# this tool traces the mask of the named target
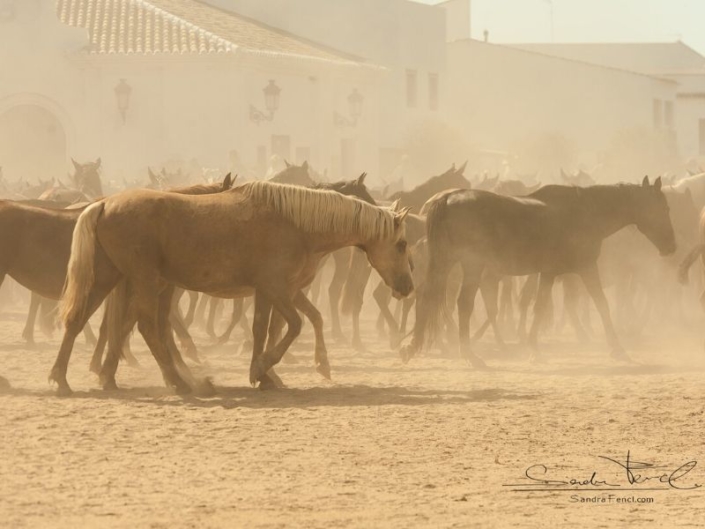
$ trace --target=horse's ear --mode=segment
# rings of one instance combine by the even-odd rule
[[[565,172],[561,166],[560,171],[560,175],[562,179],[566,181],[568,180],[568,176]]]
[[[285,159],[284,161],[287,168],[291,167],[291,164]]]
[[[76,171],[79,171],[81,169],[81,165],[72,158],[71,159],[71,160],[73,164]]]
[[[95,164],[97,168],[101,167],[101,159],[100,157],[96,160]]]
[[[228,173],[225,178],[222,184],[222,187],[223,191],[230,189],[232,185],[232,182],[231,173]]]
[[[458,174],[463,175],[467,165],[468,161],[466,160],[462,166],[455,172]]]
[[[397,228],[401,226],[409,213],[411,209],[411,207],[406,207],[402,209],[401,210],[401,211],[395,213],[394,221]]]
[[[158,178],[152,170],[148,166],[148,175],[151,183],[156,185],[158,182]]]
[[[649,187],[650,185],[649,179],[647,174],[642,181],[642,187]]]
[[[656,191],[660,191],[662,187],[662,179],[660,175],[655,181],[653,186]]]
[[[400,208],[400,203],[401,199],[396,199],[391,205],[390,207],[391,211],[395,212],[399,212]]]
[[[309,161],[304,161],[302,165],[301,166],[302,169],[308,170],[309,167],[308,162]]]
[[[363,186],[364,184],[365,179],[368,173],[364,172],[357,178],[356,183],[359,186]]]

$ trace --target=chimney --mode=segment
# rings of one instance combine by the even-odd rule
[[[438,5],[446,11],[446,40],[449,42],[468,39],[471,37],[471,0],[448,0]]]

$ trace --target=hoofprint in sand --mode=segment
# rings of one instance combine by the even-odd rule
[[[290,389],[264,393],[247,386],[249,354],[238,354],[236,344],[209,350],[204,333],[194,331],[208,365],[196,371],[211,376],[218,392],[213,397],[178,397],[165,388],[157,368],[143,343],[135,337],[134,348],[143,368],[120,367],[121,392],[102,392],[88,369],[90,350],[79,341],[69,369],[69,379],[76,393],[72,398],[57,398],[45,380],[58,349],[58,335],[30,350],[20,342],[24,311],[4,309],[0,321],[0,372],[12,385],[0,389],[0,527],[307,527],[625,527],[630,526],[701,527],[705,518],[705,489],[676,490],[656,480],[630,487],[624,468],[599,456],[608,456],[623,463],[629,450],[632,461],[653,463],[659,468],[634,471],[644,477],[670,473],[691,460],[699,463],[678,482],[682,487],[705,483],[705,360],[697,336],[684,338],[677,344],[646,335],[638,343],[625,341],[637,365],[611,362],[601,343],[576,347],[571,336],[546,341],[547,365],[528,365],[526,352],[511,345],[507,353],[495,352],[490,336],[478,350],[492,368],[479,372],[458,360],[427,352],[405,367],[382,341],[372,341],[373,313],[364,323],[370,350],[360,354],[348,346],[331,344],[334,383],[327,383],[313,371],[310,327],[294,349],[301,363],[278,368]],[[669,490],[599,491],[600,485],[583,485],[579,491],[515,491],[505,485],[536,483],[522,478],[531,465],[546,465],[545,479],[563,481],[604,481],[626,488],[665,488]],[[543,466],[529,471],[542,480]]]

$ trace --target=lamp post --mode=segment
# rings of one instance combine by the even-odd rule
[[[353,127],[357,126],[357,123],[362,114],[364,99],[364,97],[355,87],[351,94],[347,97],[349,108],[349,112],[350,118],[347,118],[341,115],[337,112],[334,113],[334,122],[337,127]]]
[[[118,110],[121,116],[123,124],[126,122],[126,116],[129,106],[132,89],[125,79],[121,79],[114,89],[115,93]]]
[[[265,102],[266,113],[261,111],[251,104],[250,107],[250,120],[258,124],[264,121],[272,121],[275,113],[279,107],[279,100],[281,89],[274,80],[269,80],[268,85],[263,90]]]

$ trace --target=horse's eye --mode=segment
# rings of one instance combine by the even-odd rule
[[[401,240],[396,243],[397,250],[401,253],[402,253],[406,252],[407,246],[407,242],[405,240]]]

